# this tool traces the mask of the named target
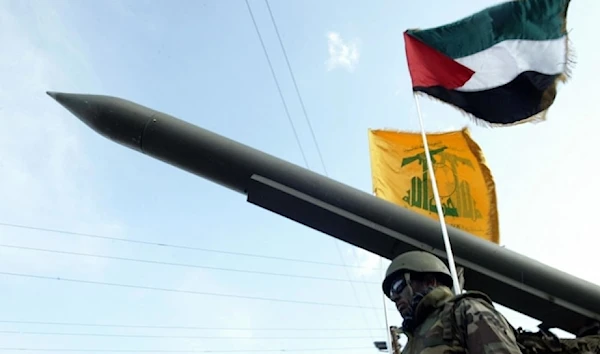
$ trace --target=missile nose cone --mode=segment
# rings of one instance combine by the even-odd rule
[[[148,108],[126,100],[110,96],[66,93],[49,91],[46,93],[69,111],[85,124],[100,134],[111,140],[136,150],[141,151],[142,137],[143,132],[147,124],[156,112]]]
[[[81,120],[86,121],[86,114],[90,108],[87,104],[86,100],[80,98],[79,96],[84,96],[82,95],[72,94],[50,91],[46,91],[47,95],[54,99],[54,100],[60,104]]]

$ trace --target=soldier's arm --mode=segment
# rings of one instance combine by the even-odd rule
[[[513,332],[510,326],[501,314],[488,303],[482,300],[476,299],[465,299],[461,305],[459,312],[462,318],[462,328],[465,334],[464,338],[467,349],[469,353],[496,354],[521,354],[520,350]]]

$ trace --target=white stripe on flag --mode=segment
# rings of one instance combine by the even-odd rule
[[[567,36],[557,39],[544,41],[524,40],[506,40],[482,51],[456,60],[456,61],[476,72],[467,83],[456,90],[466,92],[480,91],[502,86],[510,82],[520,74],[526,71],[533,71],[544,74],[552,75],[564,73],[567,63],[567,42]]]

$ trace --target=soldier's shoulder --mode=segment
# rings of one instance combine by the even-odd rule
[[[511,331],[511,325],[504,317],[494,306],[492,300],[486,295],[482,293],[472,294],[468,296],[463,296],[456,304],[455,311],[455,315],[466,327],[469,334],[490,326],[494,327],[497,331],[501,331],[504,335],[508,336]]]
[[[453,300],[455,308],[461,312],[480,311],[494,311],[495,309],[491,298],[484,293],[475,291],[471,291],[463,294],[457,295]]]
[[[481,320],[490,320],[495,323],[505,325],[503,317],[495,307],[491,299],[485,294],[477,292],[462,294],[456,297],[454,300],[453,312],[457,319],[465,324],[477,322]]]

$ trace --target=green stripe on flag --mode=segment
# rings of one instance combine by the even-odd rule
[[[547,40],[558,39],[566,34],[565,26],[567,9],[570,0],[516,0],[487,8],[473,15],[447,25],[424,30],[407,30],[408,33],[432,47],[454,59],[460,58],[477,53],[505,40]]]

